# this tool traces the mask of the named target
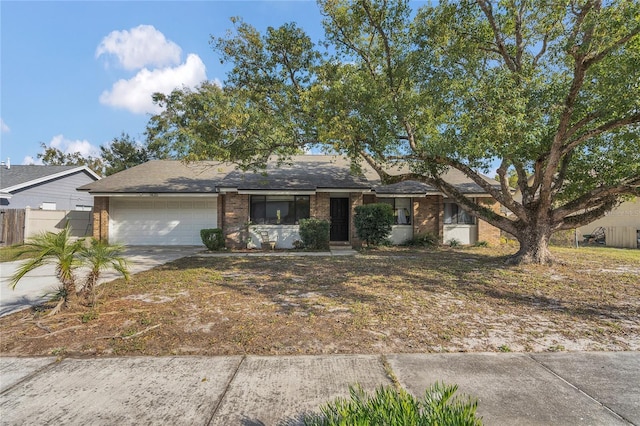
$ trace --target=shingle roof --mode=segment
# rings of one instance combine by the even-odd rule
[[[38,182],[48,180],[49,177],[53,178],[54,176],[74,173],[76,171],[86,170],[90,174],[97,178],[97,175],[84,166],[68,166],[46,165],[13,165],[9,168],[3,165],[0,169],[0,183],[2,191],[10,191],[18,187],[28,186]]]
[[[233,187],[239,190],[309,190],[313,191],[319,189],[350,189],[365,190],[371,188],[371,183],[361,174],[356,174],[351,171],[349,162],[343,158],[339,157],[314,155],[294,156],[289,162],[279,165],[275,162],[269,163],[264,173],[256,173],[235,171],[226,176],[222,184],[226,187]]]
[[[374,188],[375,192],[381,194],[419,194],[440,193],[440,190],[428,184],[414,181],[406,181],[395,184],[387,185],[377,184]],[[443,180],[451,184],[464,194],[478,194],[485,193],[486,191],[457,169],[450,169],[442,175]],[[498,182],[485,176],[483,176],[487,182],[499,189],[500,186]]]
[[[207,193],[218,192],[222,188],[243,191],[259,190],[272,191],[313,191],[325,189],[339,189],[364,191],[372,189],[381,194],[416,194],[439,193],[437,189],[427,184],[416,182],[404,182],[392,185],[381,185],[380,180],[371,167],[364,163],[360,172],[356,173],[352,170],[350,161],[339,156],[313,155],[294,156],[285,163],[279,164],[275,160],[269,163],[266,170],[261,173],[243,172],[232,164],[215,162],[204,162],[184,163],[179,161],[159,160],[151,161],[86,185],[78,189],[98,193]],[[452,183],[465,193],[481,193],[485,191],[457,170],[452,170],[445,174],[445,179]],[[498,183],[487,178],[491,183]]]
[[[207,193],[216,192],[221,181],[228,173],[234,170],[234,166],[217,162],[199,162],[186,164],[180,161],[164,160],[153,160],[112,175],[98,181],[87,184],[77,189],[103,193]]]

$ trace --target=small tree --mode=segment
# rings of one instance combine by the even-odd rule
[[[394,221],[394,216],[392,207],[389,204],[379,203],[369,204],[356,207],[354,221],[358,237],[363,240],[369,245],[378,245],[384,242],[388,237],[391,232]]]
[[[129,273],[125,259],[121,255],[124,247],[117,245],[113,246],[93,238],[88,246],[84,246],[84,239],[74,241],[71,235],[71,229],[67,223],[64,229],[57,233],[49,232],[42,233],[29,240],[24,250],[19,255],[28,253],[34,256],[24,262],[11,277],[10,284],[14,290],[19,281],[28,273],[46,264],[55,264],[56,270],[56,276],[62,285],[61,291],[57,293],[62,296],[49,315],[55,315],[63,307],[67,307],[74,302],[77,297],[78,293],[83,293],[87,298],[92,295],[92,302],[95,303],[95,296],[94,289],[103,270],[113,269],[122,274],[125,279],[129,280]],[[87,265],[90,269],[81,291],[77,292],[75,271],[80,267]]]
[[[314,218],[304,219],[300,220],[299,234],[305,247],[314,250],[321,250],[329,248],[330,236],[330,225],[328,221]]]
[[[129,281],[130,275],[126,259],[122,255],[124,252],[124,246],[120,245],[111,245],[103,241],[91,239],[90,245],[84,247],[80,252],[81,259],[83,264],[89,266],[90,270],[85,280],[85,284],[80,292],[86,299],[91,299],[91,304],[95,306],[96,300],[95,288],[102,272],[106,270],[112,269],[121,274],[125,280]]]
[[[62,285],[62,296],[56,306],[52,311],[51,315],[57,313],[63,306],[68,307],[76,295],[76,283],[74,271],[81,263],[77,255],[82,248],[82,240],[72,241],[71,236],[71,229],[68,224],[59,233],[44,232],[28,240],[26,248],[19,255],[28,253],[34,256],[23,263],[13,275],[10,283],[13,289],[26,274],[46,264],[56,264],[56,276]]]

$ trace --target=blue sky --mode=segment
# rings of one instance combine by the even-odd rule
[[[40,142],[67,152],[79,151],[84,155],[97,155],[98,148],[124,132],[139,140],[143,140],[143,133],[153,107],[150,100],[151,92],[167,92],[175,87],[194,86],[203,80],[224,80],[226,68],[209,46],[210,37],[223,36],[232,26],[229,17],[239,16],[262,31],[268,27],[294,21],[316,41],[322,35],[321,16],[315,1],[143,1],[139,2],[49,1],[42,2],[1,0],[0,5],[1,50],[0,55],[0,121],[1,132],[0,158],[13,164],[38,163],[37,154],[41,151]]]

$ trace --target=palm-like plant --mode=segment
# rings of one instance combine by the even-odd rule
[[[10,283],[13,289],[21,279],[28,273],[45,264],[55,264],[56,268],[56,276],[62,285],[62,297],[57,305],[54,309],[51,314],[55,314],[63,305],[68,306],[76,294],[76,283],[74,271],[81,263],[77,255],[82,248],[83,240],[73,241],[71,237],[71,228],[67,225],[64,229],[57,233],[49,232],[44,232],[30,239],[25,248],[19,255],[28,253],[34,256],[29,259],[12,275]]]
[[[90,270],[87,276],[83,287],[80,292],[86,298],[91,298],[91,302],[94,306],[96,301],[95,289],[102,272],[106,270],[112,269],[121,274],[125,280],[129,281],[130,275],[126,259],[122,255],[124,252],[124,246],[120,245],[111,245],[103,241],[92,239],[90,244],[84,246],[80,252],[80,256],[83,261],[83,265],[88,266]]]

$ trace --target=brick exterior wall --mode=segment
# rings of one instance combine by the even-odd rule
[[[109,227],[109,197],[94,197],[94,204],[92,213],[93,225],[93,237],[99,240],[108,241]]]
[[[350,242],[353,247],[358,248],[362,247],[362,241],[358,238],[356,230],[354,218],[355,218],[355,208],[358,206],[363,205],[363,193],[350,193],[350,221],[349,225],[350,229]]]
[[[438,195],[439,196],[433,196],[418,198],[413,198],[413,231],[414,235],[418,235],[426,233],[430,233],[437,236],[440,242],[442,241],[443,235],[443,197]]]
[[[376,196],[373,194],[363,194],[363,204],[371,204],[376,202]]]
[[[219,195],[217,198],[217,223],[217,227],[221,229],[224,229],[224,195]]]
[[[310,196],[310,217],[319,219],[324,220],[330,221],[330,193],[318,193],[314,196]]]
[[[500,244],[500,239],[501,233],[500,229],[495,227],[484,221],[478,218],[478,241],[486,241],[491,245],[495,246]],[[488,207],[493,211],[498,214],[500,213],[500,204],[494,200],[489,198],[487,199],[479,199],[480,203]]]
[[[222,219],[222,227],[226,246],[232,248],[246,248],[246,243],[248,236],[246,226],[249,220],[249,195],[242,195],[233,193],[223,194],[224,199],[222,202],[223,206]]]

